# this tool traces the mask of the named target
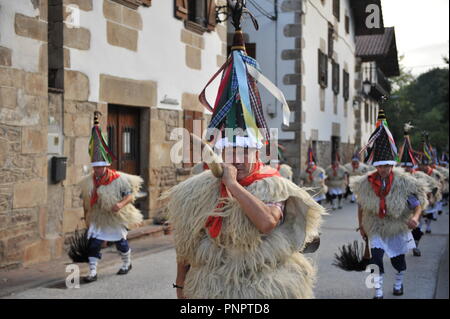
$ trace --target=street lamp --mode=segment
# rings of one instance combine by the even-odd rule
[[[366,96],[369,95],[370,92],[372,87],[372,83],[367,79],[363,82],[363,91]]]

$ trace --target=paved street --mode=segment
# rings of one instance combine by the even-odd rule
[[[82,284],[80,289],[65,289],[64,280],[52,288],[42,287],[31,289],[10,296],[6,298],[148,298],[157,298],[166,299],[175,298],[175,291],[171,286],[175,278],[176,269],[175,262],[175,253],[170,244],[149,252],[139,252],[139,246],[138,241],[131,247],[136,246],[135,253],[136,257],[133,261],[133,270],[126,276],[119,276],[115,274],[120,266],[120,261],[118,255],[116,265],[100,268],[98,281],[90,284]],[[348,203],[342,210],[337,210],[325,218],[325,223],[322,229],[321,246],[317,253],[310,255],[314,262],[318,264],[318,280],[315,292],[317,298],[372,298],[373,290],[365,288],[365,280],[369,273],[346,272],[332,266],[333,256],[339,246],[360,238],[356,230],[356,205]],[[421,242],[422,257],[413,257],[411,253],[407,257],[408,270],[405,279],[405,295],[401,297],[393,297],[392,290],[394,270],[385,256],[385,298],[434,298],[441,259],[448,246],[449,223],[448,208],[439,218],[438,221],[433,223],[433,234],[424,236]],[[439,283],[441,291],[447,292],[448,299],[448,258],[441,273],[446,274],[445,280]],[[105,254],[114,254],[114,250],[110,249]]]

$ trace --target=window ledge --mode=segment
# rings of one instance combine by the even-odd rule
[[[151,5],[151,0],[111,0],[113,1],[123,5],[127,7],[132,9],[137,10],[138,7],[142,5],[143,6],[150,7]]]
[[[208,30],[205,27],[192,21],[187,20],[186,22],[185,20],[185,27],[186,29],[191,31],[200,35],[202,35]]]

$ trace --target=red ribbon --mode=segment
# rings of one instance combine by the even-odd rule
[[[94,187],[91,195],[90,202],[91,207],[97,202],[98,198],[97,190],[100,186],[109,184],[120,176],[120,174],[116,172],[116,171],[112,169],[106,168],[105,174],[99,179],[97,179],[94,174],[93,177]]]
[[[276,176],[280,176],[279,172],[275,169],[269,166],[265,166],[262,162],[257,162],[251,174],[244,178],[238,181],[240,185],[246,187],[250,185],[254,182],[266,178]],[[209,216],[205,224],[205,227],[208,228],[209,233],[212,238],[216,238],[220,233],[223,221],[223,217],[219,216]],[[228,197],[228,192],[225,185],[221,182],[220,189],[220,197],[223,198]],[[223,203],[219,203],[215,208],[221,208],[225,205]]]
[[[332,166],[333,172],[333,176],[337,176],[337,170],[339,166],[340,165],[337,165],[333,164]]]
[[[388,182],[383,191],[382,186],[382,181],[380,176],[377,171],[368,176],[368,179],[376,195],[380,198],[379,209],[379,216],[382,220],[384,218],[387,212],[385,197],[389,194],[394,176],[392,170],[389,176],[388,181]]]
[[[315,165],[310,169],[311,168],[306,169],[306,171],[309,175],[309,179],[311,183],[313,181],[313,177],[312,175],[315,171],[317,168],[317,166]]]

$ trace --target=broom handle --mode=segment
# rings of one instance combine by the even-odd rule
[[[364,259],[371,259],[371,253],[369,247],[369,240],[367,237],[363,240],[365,240],[365,244]]]
[[[209,145],[205,143],[197,136],[191,133],[192,138],[197,141],[201,143],[202,146],[206,149],[209,154],[211,159],[211,163],[206,163],[215,177],[220,178],[223,176],[223,169],[221,165],[222,160],[212,149]]]

